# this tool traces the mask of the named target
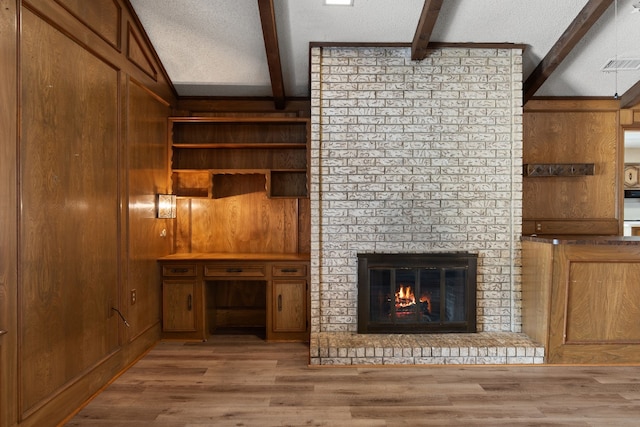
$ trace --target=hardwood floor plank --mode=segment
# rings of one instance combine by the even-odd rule
[[[635,366],[486,366],[319,367],[308,365],[308,346],[300,343],[267,343],[258,337],[225,335],[212,337],[208,342],[199,343],[160,342],[144,357],[95,398],[65,425],[72,427],[100,427],[311,426],[395,427],[446,426],[565,426],[571,427],[640,426],[640,368]]]
[[[489,405],[475,405],[465,409],[465,413],[460,411],[460,407],[456,408],[451,406],[405,406],[385,407],[375,406],[356,408],[352,408],[352,416],[355,418],[383,418],[389,420],[401,419],[405,421],[410,420],[417,424],[428,422],[433,423],[455,419],[461,421],[467,419],[471,422],[474,421],[484,420],[485,425],[490,425],[495,420],[509,419],[514,422],[522,418],[529,420],[543,419],[545,415],[530,405],[526,405],[507,407],[502,407],[500,411],[496,411],[496,408]],[[472,409],[472,411],[467,412],[466,409]]]

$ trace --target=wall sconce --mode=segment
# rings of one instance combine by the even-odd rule
[[[158,194],[157,199],[157,218],[176,218],[176,195],[168,194]]]

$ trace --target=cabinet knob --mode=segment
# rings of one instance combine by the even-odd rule
[[[173,268],[175,269],[171,269],[171,272],[176,273],[187,273],[189,270],[186,268]]]
[[[278,295],[278,311],[281,312],[282,310],[282,295],[280,295],[282,294]]]
[[[192,309],[192,295],[190,294],[189,293],[187,301],[188,305],[188,310],[191,311]]]
[[[8,333],[6,330],[0,330],[0,336],[4,335]]]
[[[295,273],[299,270],[296,268],[285,268],[281,270],[284,273]]]
[[[226,272],[231,273],[240,273],[244,270],[241,268],[228,268],[227,267]]]

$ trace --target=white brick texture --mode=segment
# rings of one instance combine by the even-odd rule
[[[313,47],[311,55],[312,140],[310,154],[311,167],[312,243],[312,333],[357,331],[357,253],[422,253],[464,251],[478,254],[477,301],[478,332],[521,332],[520,269],[520,250],[522,189],[522,50],[506,48],[445,48],[430,50],[425,60],[412,61],[409,47]]]

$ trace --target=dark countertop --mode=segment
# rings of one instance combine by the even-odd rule
[[[177,253],[158,258],[158,261],[244,261],[310,261],[310,255],[308,254],[256,253]]]
[[[586,235],[550,236],[522,235],[521,240],[526,241],[545,243],[557,245],[610,245],[612,246],[621,245],[640,246],[640,236],[590,236]]]

